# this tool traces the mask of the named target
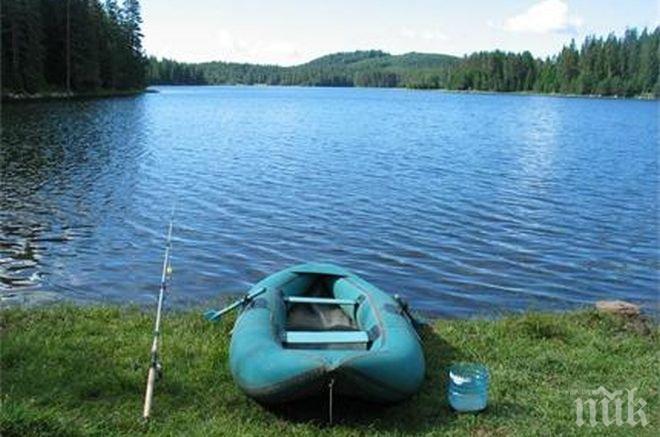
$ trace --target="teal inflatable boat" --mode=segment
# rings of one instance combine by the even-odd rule
[[[335,393],[374,402],[387,403],[400,401],[416,393],[420,387],[425,373],[425,362],[419,338],[404,305],[379,289],[346,270],[330,264],[304,264],[281,271],[266,278],[254,286],[234,326],[230,347],[230,368],[235,381],[246,394],[262,403],[279,403],[325,393],[330,389]]]

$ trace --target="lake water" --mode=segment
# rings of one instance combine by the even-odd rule
[[[328,261],[348,267],[388,292],[405,295],[413,306],[442,316],[459,317],[491,315],[528,309],[552,310],[579,307],[600,299],[626,299],[656,310],[660,269],[658,109],[658,102],[393,90],[254,87],[161,87],[158,93],[126,98],[5,104],[2,109],[0,220],[0,285],[5,301],[42,296],[64,300],[151,303],[157,294],[169,212],[176,197],[173,245],[173,281],[169,304],[188,305],[243,291],[264,276],[297,262]]]

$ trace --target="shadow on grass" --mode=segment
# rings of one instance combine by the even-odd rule
[[[457,357],[457,351],[429,326],[423,326],[421,334],[423,340],[426,362],[426,377],[420,392],[409,400],[393,405],[381,405],[344,397],[335,397],[333,404],[333,416],[334,424],[347,427],[368,428],[374,431],[410,433],[421,433],[431,431],[438,431],[441,426],[455,419],[456,415],[449,407],[446,400],[447,368]],[[280,405],[267,407],[269,411],[284,420],[300,423],[315,423],[322,426],[329,426],[328,415],[328,396],[323,396]]]

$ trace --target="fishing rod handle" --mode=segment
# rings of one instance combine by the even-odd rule
[[[151,409],[153,398],[154,388],[157,370],[155,365],[151,365],[149,369],[148,375],[147,384],[143,414],[143,419],[148,420],[150,416]]]

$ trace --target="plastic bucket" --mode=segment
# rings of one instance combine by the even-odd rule
[[[451,366],[449,370],[449,381],[447,390],[447,394],[449,403],[453,409],[459,412],[473,412],[480,411],[486,408],[488,400],[489,373],[487,368],[481,364],[471,363],[459,363]]]

